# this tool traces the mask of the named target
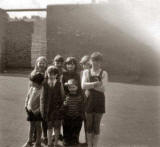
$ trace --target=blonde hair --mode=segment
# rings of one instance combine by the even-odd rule
[[[41,56],[37,58],[35,64],[33,71],[31,72],[31,76],[32,76],[38,72],[41,72],[38,66],[38,64],[40,61],[44,61],[46,63],[46,67],[45,70],[47,69],[47,63],[48,65],[46,57],[42,56]],[[45,73],[45,72],[44,70],[44,75]]]
[[[38,68],[38,64],[40,61],[44,61],[46,64],[46,66],[45,71],[47,68],[47,61],[46,57],[42,56],[41,56],[39,57],[38,57],[35,63],[35,65],[34,69],[36,72],[40,71],[39,66]]]

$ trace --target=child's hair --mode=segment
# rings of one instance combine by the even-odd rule
[[[47,68],[47,61],[46,57],[42,56],[38,57],[35,63],[34,71],[36,72],[41,70],[39,68],[38,66],[38,64],[40,61],[44,61],[46,64],[46,70]]]
[[[46,78],[48,78],[48,74],[51,75],[59,75],[59,71],[58,68],[52,65],[53,66],[49,66],[46,71]]]
[[[103,55],[99,52],[93,52],[91,55],[90,59],[93,61],[97,61],[102,62],[103,60]]]
[[[87,55],[86,55],[81,58],[80,63],[82,65],[86,63],[90,60],[90,57]]]
[[[77,61],[75,57],[67,57],[66,61],[65,62],[65,68],[66,66],[66,64],[71,63],[75,64],[75,72],[77,69],[77,65],[78,67],[77,62]],[[66,69],[67,69],[68,68],[66,68]]]
[[[41,85],[42,84],[44,79],[44,75],[40,73],[37,73],[35,74],[31,76],[30,75],[30,80],[35,83],[39,85]]]
[[[64,58],[60,55],[59,54],[55,56],[53,62],[62,62],[63,63],[64,62]]]

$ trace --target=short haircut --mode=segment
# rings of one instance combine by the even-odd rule
[[[57,67],[53,66],[49,66],[47,69],[47,73],[50,75],[58,75],[59,73],[59,71]]]
[[[80,64],[84,64],[88,62],[90,58],[88,55],[86,55],[82,57],[80,61]]]
[[[90,57],[92,61],[101,61],[102,63],[103,59],[103,55],[99,52],[94,52],[90,55],[92,56]]]
[[[60,55],[59,54],[55,56],[53,61],[56,62],[64,62],[64,58]]]

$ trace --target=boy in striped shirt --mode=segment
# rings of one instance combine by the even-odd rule
[[[65,107],[66,105],[67,110],[64,117],[63,123],[64,131],[65,129],[63,136],[64,134],[64,144],[65,146],[74,145],[79,143],[79,136],[80,130],[82,126],[83,112],[83,99],[81,95],[81,94],[78,93],[78,84],[76,80],[74,79],[69,79],[67,83],[64,84],[67,86],[69,93],[66,98],[64,102]]]

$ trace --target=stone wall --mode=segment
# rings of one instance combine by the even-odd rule
[[[46,56],[46,47],[47,49],[46,44],[47,46],[46,39],[46,19],[36,18],[38,19],[34,19],[33,21],[34,25],[33,30],[34,30],[32,35],[32,39],[31,54],[31,62],[32,68],[35,64],[35,60],[36,62],[37,57],[42,56]]]
[[[136,77],[141,78],[145,76],[157,76],[158,72],[157,68],[158,59],[159,59],[153,49],[149,46],[137,39],[131,34],[125,32],[125,25],[117,26],[118,24],[122,24],[126,21],[129,22],[126,16],[123,12],[117,10],[115,5],[100,5],[95,5],[52,5],[48,6],[47,11],[47,53],[49,61],[58,53],[59,53],[65,56],[75,56],[79,58],[85,54],[89,54],[94,51],[99,51],[103,53],[104,57],[104,68],[108,70],[111,75],[136,75]],[[113,15],[118,15],[118,13],[123,14],[118,19]],[[133,24],[133,28],[130,30],[135,29]]]
[[[20,21],[18,20],[19,21],[8,22],[7,27],[5,46],[6,62],[6,68],[30,68],[31,66],[31,46],[32,40],[33,26],[33,22],[28,22],[21,20]]]
[[[0,72],[2,72],[4,70],[5,66],[5,46],[4,48],[5,44],[6,30],[6,25],[8,21],[8,16],[6,12],[4,10],[0,9]]]

